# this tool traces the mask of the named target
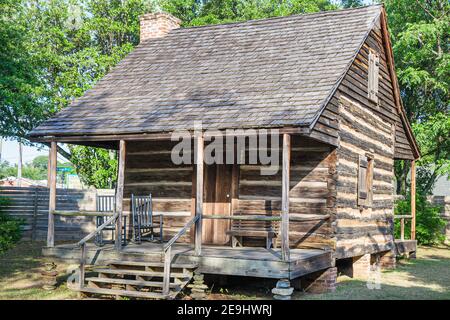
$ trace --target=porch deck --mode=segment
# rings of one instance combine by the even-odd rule
[[[193,245],[177,243],[172,246],[173,263],[197,263],[199,273],[258,277],[279,279],[284,278],[294,279],[303,275],[334,266],[333,252],[316,249],[290,249],[290,261],[281,261],[281,249],[268,249],[260,247],[244,247],[234,248],[222,246],[203,245],[200,257],[195,255]],[[147,242],[140,244],[130,243],[119,252],[115,250],[113,244],[106,244],[102,248],[90,243],[87,247],[87,264],[98,265],[113,260],[152,261],[163,261],[162,244]],[[43,252],[44,256],[58,260],[78,263],[80,258],[80,249],[71,244],[61,244],[54,247],[44,247]]]
[[[395,252],[397,256],[401,256],[406,254],[410,255],[414,255],[417,250],[417,241],[415,240],[406,240],[396,239],[394,242],[395,248]]]

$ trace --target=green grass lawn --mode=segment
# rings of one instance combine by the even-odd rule
[[[365,281],[342,276],[338,278],[337,292],[317,295],[294,292],[293,299],[311,300],[340,299],[348,300],[353,299],[450,299],[450,247],[442,247],[420,247],[416,259],[410,260],[399,260],[397,270],[381,272],[381,289],[369,289]],[[12,249],[0,256],[0,299],[76,299],[77,294],[67,288],[65,281],[67,276],[66,271],[68,265],[58,265],[59,276],[57,289],[53,291],[42,290],[42,281],[40,273],[43,269],[44,260],[41,255],[42,243],[21,242]],[[270,285],[261,286],[261,281],[246,279],[222,286],[215,284],[208,299],[258,299],[271,298]]]
[[[297,294],[294,298],[314,300],[323,299],[343,299],[347,300],[364,299],[376,300],[387,299],[391,300],[410,299],[450,299],[450,247],[442,246],[444,247],[420,247],[417,254],[417,259],[404,260],[398,260],[396,270],[382,272],[380,289],[369,289],[366,281],[351,278],[344,276],[338,277],[338,283],[337,290],[333,293],[314,295]]]
[[[44,270],[43,265],[44,260],[41,255],[41,249],[44,244],[43,242],[20,242],[12,249],[0,256],[0,299],[24,299],[28,300],[43,299],[72,299],[77,297],[77,293],[69,290],[66,285],[66,271],[67,265],[59,265],[58,270],[61,276],[58,277],[58,286],[56,290],[48,291],[42,289],[42,279],[40,272]]]

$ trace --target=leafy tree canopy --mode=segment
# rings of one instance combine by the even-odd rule
[[[385,0],[393,46],[397,73],[401,89],[401,93],[407,115],[412,126],[423,155],[419,162],[421,167],[418,171],[418,186],[426,194],[430,193],[437,178],[442,175],[450,175],[450,146],[448,142],[449,132],[449,117],[450,95],[449,91],[450,79],[450,63],[449,46],[450,24],[450,3],[446,0]],[[405,180],[410,166],[406,163],[396,163],[396,175],[399,183]],[[401,193],[406,192],[406,184],[398,185],[397,191]]]

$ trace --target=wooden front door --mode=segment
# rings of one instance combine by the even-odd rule
[[[204,178],[204,204],[203,211],[205,215],[231,215],[232,185],[232,177],[233,165],[221,164],[214,164],[212,165],[205,165]],[[203,219],[202,238],[202,243],[207,244],[226,245],[229,241],[229,236],[225,233],[230,227],[230,220],[222,219]]]

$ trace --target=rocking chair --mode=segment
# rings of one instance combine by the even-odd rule
[[[158,218],[158,221],[155,221],[153,214],[152,203],[152,198],[151,194],[148,196],[136,196],[132,194],[131,197],[132,214],[133,224],[133,238],[135,242],[139,243],[143,240],[148,240],[153,241],[157,238],[161,243],[163,239],[163,217],[161,214]],[[155,229],[159,229],[159,235],[155,237]],[[149,238],[143,236],[146,234],[149,235]]]

